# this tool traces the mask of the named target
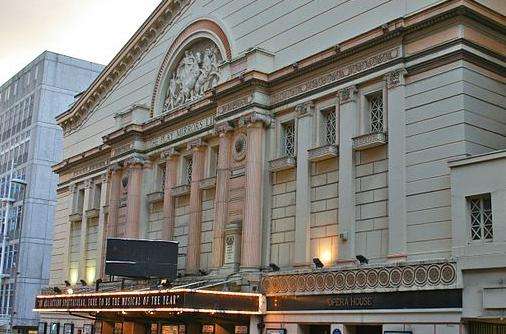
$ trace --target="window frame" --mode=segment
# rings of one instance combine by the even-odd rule
[[[297,157],[297,124],[296,119],[291,119],[280,123],[280,128],[279,147],[280,157]],[[287,146],[286,133],[286,129],[289,125],[293,127],[293,139],[292,148],[293,152],[288,152]]]
[[[483,193],[481,194],[473,195],[465,197],[466,203],[466,215],[468,223],[467,233],[470,243],[488,243],[494,241],[494,225],[493,202],[492,193]],[[480,237],[474,240],[473,231],[473,211],[472,202],[477,200],[481,201],[479,209],[480,218],[479,223]],[[488,199],[490,203],[489,216],[490,214],[490,238],[485,238],[485,225],[486,225],[484,217],[485,213],[484,204],[484,200]]]
[[[360,96],[359,129],[359,133],[362,135],[377,133],[372,131],[369,104],[370,106],[369,99],[370,97],[377,94],[382,96],[383,116],[382,114],[383,128],[380,133],[388,132],[388,117],[387,94],[386,84],[382,81],[374,84],[371,84],[360,89]]]

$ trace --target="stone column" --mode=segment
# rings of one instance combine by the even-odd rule
[[[87,237],[88,221],[86,216],[86,212],[90,207],[90,196],[92,184],[91,180],[85,180],[85,188],[83,206],[81,214],[82,214],[81,227],[80,249],[79,254],[80,254],[79,263],[79,274],[78,278],[81,279],[86,280],[86,268],[87,248],[86,250],[87,242]]]
[[[107,234],[106,231],[106,219],[105,208],[107,204],[107,197],[108,185],[109,181],[106,173],[101,178],[101,194],[99,208],[98,228],[97,247],[96,272],[96,278],[100,278],[104,277],[104,269],[105,255]]]
[[[296,195],[295,239],[294,254],[294,266],[310,266],[311,262],[310,255],[310,193],[310,162],[308,159],[308,151],[311,147],[312,141],[314,105],[313,102],[308,102],[296,106],[297,120],[297,165],[296,184],[297,188]]]
[[[259,113],[254,112],[246,117],[247,129],[246,181],[245,190],[245,197],[244,218],[242,234],[241,267],[242,270],[258,270],[261,266],[262,225],[262,189],[264,169],[264,155],[265,127],[270,125],[271,121],[270,117]]]
[[[206,144],[200,139],[192,141],[188,145],[188,149],[193,152],[192,176],[191,180],[189,218],[188,241],[186,261],[186,273],[190,275],[194,275],[198,273],[200,262],[201,225],[202,207],[202,191],[200,188],[200,182],[204,176],[205,154],[205,148]]]
[[[162,229],[162,240],[172,240],[174,231],[175,203],[174,198],[172,195],[172,189],[177,183],[177,170],[179,159],[179,153],[175,148],[170,148],[162,154],[162,158],[166,159],[164,193],[163,212],[164,210],[165,223]]]
[[[226,123],[215,126],[215,130],[219,135],[219,146],[216,181],[215,202],[215,208],[213,234],[212,255],[212,268],[216,270],[220,268],[223,264],[224,252],[224,233],[227,222],[228,214],[228,195],[230,172],[230,161],[231,157],[230,150],[232,138],[232,128]]]
[[[388,145],[388,187],[389,243],[388,256],[391,261],[399,261],[406,260],[407,252],[407,246],[406,203],[406,164],[405,160],[406,150],[406,140],[405,129],[406,125],[405,108],[405,88],[404,81],[405,69],[399,69],[387,74],[385,77],[387,89],[386,90],[386,106],[389,144]]]
[[[339,205],[338,216],[339,230],[342,237],[339,242],[339,246],[338,263],[345,263],[355,261],[355,163],[353,145],[353,138],[357,135],[358,121],[359,116],[356,98],[357,90],[355,86],[350,86],[339,91],[339,107],[340,123],[339,140],[340,144],[339,151]]]
[[[121,188],[122,170],[120,164],[114,163],[110,168],[110,188],[108,209],[107,236],[110,237],[116,237],[118,232],[117,230],[118,224],[118,217],[119,205],[121,193]]]
[[[135,239],[139,237],[140,216],[141,201],[142,179],[143,168],[145,161],[142,157],[138,156],[129,159],[127,162],[129,176],[128,181],[127,206],[126,237]]]
[[[71,246],[71,228],[72,222],[68,221],[66,228],[65,237],[66,235],[64,250],[66,250],[64,257],[64,261],[62,271],[63,269],[63,276],[64,280],[68,280],[70,273],[69,273]],[[75,204],[77,200],[77,188],[76,184],[71,184],[68,188],[69,195],[67,201],[68,212],[68,216],[72,215],[75,211]]]

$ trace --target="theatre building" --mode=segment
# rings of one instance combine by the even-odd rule
[[[506,324],[506,118],[505,60],[506,50],[505,2],[501,1],[371,0],[326,1],[164,0],[95,81],[58,120],[64,131],[64,159],[53,168],[59,177],[50,284],[36,300],[34,308],[41,313],[40,334],[285,334],[345,334],[388,333],[425,334],[504,333]],[[154,250],[161,269],[165,256],[177,259],[177,278],[168,281],[145,273],[145,279],[107,275],[111,241],[174,245],[174,251]],[[128,256],[142,254],[133,246]]]

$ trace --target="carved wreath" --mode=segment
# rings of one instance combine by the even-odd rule
[[[234,160],[238,162],[243,160],[245,158],[247,149],[247,139],[245,134],[241,132],[235,139],[233,145],[233,156]]]

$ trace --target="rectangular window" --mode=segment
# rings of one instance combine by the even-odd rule
[[[82,213],[84,205],[85,189],[79,189],[75,208],[75,212],[73,213]]]
[[[285,123],[282,126],[282,150],[283,156],[288,156],[292,157],[295,156],[295,142],[296,138],[295,129],[295,123],[292,121]]]
[[[217,173],[217,166],[218,160],[219,148],[218,146],[214,146],[210,148],[209,165],[209,177],[215,177]]]
[[[162,163],[158,165],[157,171],[158,187],[155,189],[159,189],[163,192],[165,189],[166,170],[166,163]]]
[[[102,185],[101,183],[97,183],[94,187],[94,197],[93,208],[95,209],[99,209],[100,207],[101,198],[102,192]]]
[[[467,198],[471,223],[471,240],[493,240],[493,222],[492,217],[491,198],[490,194],[483,194],[485,195],[475,196]]]
[[[192,177],[192,173],[193,163],[192,156],[187,156],[189,157],[185,157],[184,161],[183,178],[183,182],[185,182],[185,184],[191,184]]]
[[[382,92],[375,92],[377,93],[370,94],[366,96],[367,104],[367,108],[369,119],[369,129],[370,133],[379,133],[384,132],[384,111],[383,96]]]
[[[322,119],[322,129],[321,133],[322,137],[321,139],[322,145],[332,145],[336,144],[336,132],[337,134],[336,128],[337,124],[336,123],[336,112],[334,107],[321,111]]]

